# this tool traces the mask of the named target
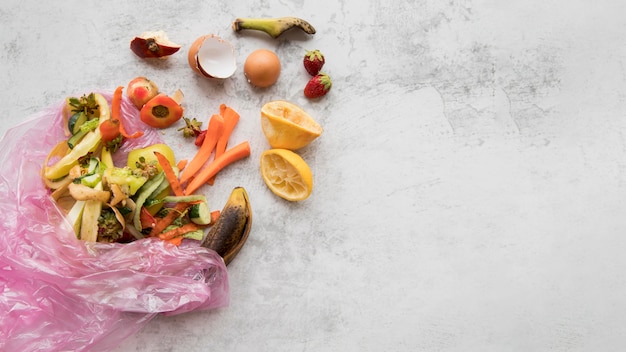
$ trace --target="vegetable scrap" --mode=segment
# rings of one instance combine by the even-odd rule
[[[165,32],[161,30],[157,31],[150,31],[144,32],[140,35],[133,38],[130,43],[130,49],[139,57],[144,59],[149,58],[159,58],[163,59],[179,51],[181,45],[175,43],[170,40]]]
[[[250,146],[246,140],[228,149],[228,140],[240,117],[232,108],[222,105],[219,112],[209,119],[206,135],[194,158],[177,161],[171,148],[165,144],[155,144],[129,151],[125,165],[115,165],[112,157],[128,139],[139,138],[144,134],[141,130],[131,133],[125,130],[121,108],[123,87],[119,86],[114,92],[110,105],[101,94],[93,93],[79,98],[71,97],[66,100],[64,126],[67,139],[59,142],[50,152],[42,168],[42,177],[53,198],[64,212],[75,230],[77,238],[85,241],[114,242],[125,243],[149,237],[155,237],[179,246],[185,238],[202,242],[206,235],[206,230],[216,224],[222,212],[218,210],[210,210],[206,196],[194,193],[222,169],[234,162],[250,155]],[[177,100],[159,93],[141,107],[140,119],[144,120],[146,106],[153,112],[157,106],[164,106],[168,111],[164,117],[168,121],[156,120],[154,128],[163,128],[170,125],[182,116],[182,108]],[[185,121],[198,129],[201,125],[194,119]],[[151,118],[162,118],[150,113]],[[176,95],[177,99],[183,98],[181,93]],[[193,127],[189,133],[196,133]]]
[[[186,167],[181,176],[181,183],[185,183],[191,179],[209,159],[215,148],[219,137],[223,133],[224,118],[220,115],[216,114],[211,116],[208,126],[206,135],[203,140],[203,142],[195,156],[191,160]]]
[[[158,94],[147,102],[140,110],[140,117],[143,122],[148,125],[155,128],[166,128],[172,125],[183,117],[184,110],[180,103],[182,99],[182,93],[179,89],[174,96],[169,96],[163,93]]]

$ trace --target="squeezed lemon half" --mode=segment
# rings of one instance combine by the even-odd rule
[[[292,151],[285,149],[271,149],[263,152],[260,159],[260,170],[264,181],[270,190],[276,195],[289,201],[302,201],[309,197],[312,191],[313,185],[313,179],[311,170],[307,163],[297,154]]]
[[[262,106],[261,113],[261,123],[262,129],[271,147],[276,148],[292,150],[297,150],[307,145],[321,135],[323,129],[308,113],[298,106],[287,101],[279,100],[269,102]]]

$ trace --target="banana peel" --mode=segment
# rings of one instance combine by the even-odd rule
[[[235,187],[232,191],[218,218],[201,243],[201,246],[214,250],[222,257],[227,266],[241,250],[247,239],[251,228],[252,220],[252,214],[249,199],[247,193],[243,187]]]
[[[274,38],[278,37],[291,28],[299,28],[304,32],[311,35],[316,33],[315,28],[307,21],[297,17],[279,17],[275,18],[236,18],[232,25],[233,31],[238,32],[244,30],[256,30],[264,32]]]

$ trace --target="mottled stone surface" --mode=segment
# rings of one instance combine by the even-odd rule
[[[0,67],[1,133],[28,116],[71,95],[95,89],[111,91],[139,74],[155,80],[164,91],[184,90],[188,115],[207,119],[223,102],[239,110],[243,119],[232,138],[251,140],[253,156],[226,170],[206,193],[219,209],[233,186],[245,186],[253,203],[254,226],[247,245],[229,267],[232,296],[229,308],[154,319],[142,331],[123,342],[116,351],[620,351],[626,343],[626,277],[624,273],[626,242],[626,3],[622,1],[500,1],[478,0],[424,1],[248,1],[244,2],[98,1],[62,1],[3,0],[0,4]],[[315,189],[310,199],[297,205],[282,201],[268,191],[258,173],[258,156],[268,147],[258,123],[261,104],[274,99],[287,99],[307,109],[325,128],[322,137],[300,152],[314,172]],[[194,75],[187,65],[186,50],[196,36],[215,33],[234,44],[238,63],[237,74],[225,81],[209,81]],[[292,16],[308,19],[318,30],[312,38],[294,30],[276,40],[259,33],[233,33],[229,25],[237,17]],[[284,67],[278,84],[268,89],[252,89],[243,77],[242,64],[249,52],[262,47],[277,51]],[[136,58],[128,48],[129,39],[143,31],[162,29],[185,48],[169,60],[149,62]],[[321,49],[327,56],[326,72],[335,80],[331,93],[320,101],[308,102],[301,92],[308,78],[300,62],[306,49]],[[193,150],[171,129],[164,133],[181,157]]]

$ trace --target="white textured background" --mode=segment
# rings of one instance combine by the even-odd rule
[[[206,192],[218,209],[234,185],[245,185],[253,204],[254,227],[246,247],[229,267],[232,296],[230,308],[155,319],[143,330],[120,345],[117,351],[622,351],[626,343],[626,276],[623,269],[626,262],[626,2],[614,0],[446,1],[241,1],[63,1],[3,0],[0,4],[0,72],[0,134],[24,118],[70,95],[96,89],[111,90],[138,75],[149,76],[164,90],[183,89],[189,114],[206,118],[226,102],[243,115],[233,138],[251,140],[253,157],[226,170]],[[315,188],[311,198],[300,204],[288,204],[268,192],[258,173],[258,156],[267,147],[258,119],[261,104],[274,99],[288,99],[306,108],[325,128],[323,136],[300,153],[314,169]],[[209,33],[219,34],[235,45],[239,67],[235,76],[221,83],[195,77],[186,64],[186,49],[197,36]],[[312,38],[293,32],[277,40],[258,34],[234,34],[229,27],[234,17],[291,16],[307,18],[318,30]],[[276,51],[284,64],[280,82],[268,90],[252,89],[245,81],[241,67],[248,53],[262,46]],[[299,63],[305,48],[323,50],[334,85],[330,94],[318,102],[308,102],[300,93],[308,77]],[[180,53],[163,62],[148,63],[135,57],[128,48],[129,40],[142,31],[165,29],[172,40],[185,46]],[[188,153],[185,143],[170,131],[166,136],[183,159]]]

